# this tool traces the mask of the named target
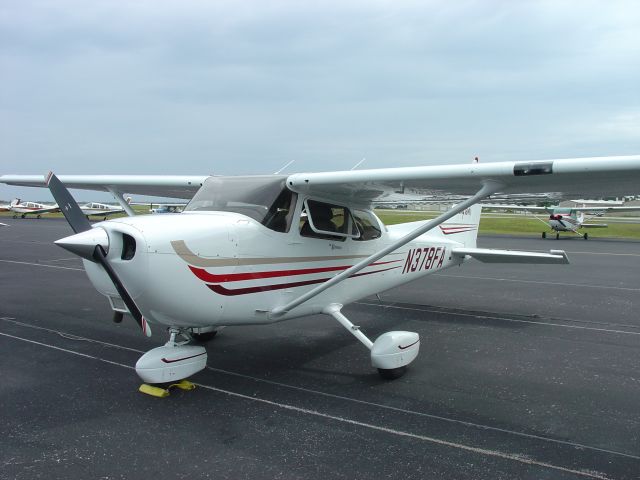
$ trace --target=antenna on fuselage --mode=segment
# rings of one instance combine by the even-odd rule
[[[352,171],[356,169],[358,167],[367,160],[366,159],[364,156],[360,161],[355,164],[350,170]]]
[[[289,166],[295,162],[295,160],[291,160],[278,170],[273,173],[273,175],[275,175],[279,174]]]

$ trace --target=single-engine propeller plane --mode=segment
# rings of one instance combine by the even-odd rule
[[[602,223],[588,223],[591,218],[598,217],[607,212],[625,212],[640,211],[640,207],[630,206],[608,206],[603,204],[602,206],[576,207],[566,207],[552,206],[548,207],[538,206],[529,206],[498,204],[483,204],[484,208],[495,209],[504,209],[530,212],[534,213],[535,218],[547,226],[556,237],[556,239],[560,239],[560,232],[569,232],[582,237],[586,240],[588,239],[588,232],[580,233],[579,229],[600,228],[607,228],[609,225]],[[549,215],[548,220],[546,221],[535,215],[535,213],[545,213]],[[547,237],[547,231],[542,231],[541,236],[543,239]]]
[[[106,220],[108,216],[125,212],[124,208],[116,206],[95,202],[91,202],[80,206],[81,211],[87,218],[91,216],[99,216],[103,217],[103,220]],[[126,203],[130,203],[129,201]]]
[[[9,210],[14,212],[13,218],[16,219],[19,214],[21,218],[26,218],[27,215],[35,215],[39,219],[44,214],[53,213],[59,211],[59,208],[57,204],[53,205],[47,205],[35,202],[28,201],[23,203],[20,199],[16,198],[9,204]]]
[[[567,254],[557,249],[544,253],[477,248],[476,243],[482,200],[494,194],[553,192],[557,197],[583,195],[621,195],[636,192],[640,179],[640,156],[598,158],[431,166],[285,175],[230,177],[202,176],[67,176],[0,176],[3,184],[49,187],[75,233],[55,243],[81,257],[91,282],[108,299],[118,322],[129,313],[148,337],[153,326],[169,331],[169,342],[144,354],[136,364],[136,372],[145,382],[158,384],[183,379],[206,367],[207,353],[203,346],[190,343],[194,338],[210,336],[221,326],[267,324],[322,313],[338,321],[370,351],[371,362],[384,378],[397,378],[416,357],[421,344],[417,332],[389,331],[372,340],[342,313],[343,305],[460,264],[474,258],[482,262],[568,264]],[[116,191],[136,194],[191,199],[184,212],[176,215],[141,215],[113,219],[90,225],[66,188]],[[371,204],[389,192],[397,192],[402,185],[443,195],[468,197],[435,219],[385,227],[370,208]]]

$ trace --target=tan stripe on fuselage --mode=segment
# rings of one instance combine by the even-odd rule
[[[191,251],[184,241],[180,240],[170,242],[177,255],[190,265],[201,267],[216,267],[241,266],[278,264],[312,262],[353,259],[365,258],[369,255],[322,256],[304,257],[269,257],[247,258],[207,258],[201,257]]]

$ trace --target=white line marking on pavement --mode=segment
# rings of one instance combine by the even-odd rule
[[[253,381],[327,397],[362,404],[406,414],[425,417],[485,430],[495,431],[537,440],[565,445],[580,449],[586,449],[640,460],[640,456],[604,449],[583,444],[546,437],[465,421],[422,412],[415,411],[339,395],[265,379],[227,370],[208,366],[207,370],[232,376],[249,379]],[[17,325],[57,334],[67,339],[91,342],[107,346],[143,354],[145,351],[75,335],[53,329],[27,324],[8,317],[0,317],[1,320],[5,320]]]
[[[51,265],[35,263],[19,261],[7,260],[0,260],[0,262],[16,264],[21,264],[25,265],[42,267],[62,269],[69,270],[80,271],[84,271],[84,269],[80,268],[65,267],[56,265]]]
[[[539,281],[504,278],[461,275],[457,275],[434,273],[433,276],[478,280],[487,280],[505,282],[512,282],[534,284],[561,286],[567,286],[585,288],[594,288],[629,291],[640,291],[640,288],[621,287],[600,285],[579,284],[558,282]]]
[[[572,469],[530,459],[522,455],[486,449],[448,441],[373,424],[358,421],[346,418],[269,400],[254,396],[250,396],[200,383],[195,383],[202,388],[249,401],[261,403],[283,409],[365,428],[404,437],[410,438],[474,453],[503,459],[577,475],[584,477],[605,480],[610,478],[599,472]],[[51,345],[0,332],[0,335],[18,340],[86,358],[129,369],[135,369],[130,366],[98,357]]]
[[[452,315],[464,316],[482,319],[498,320],[503,321],[510,322],[534,324],[545,325],[557,327],[569,328],[620,334],[640,335],[640,332],[636,332],[601,328],[572,325],[568,325],[555,323],[529,320],[514,319],[510,318],[475,314],[471,313],[455,312],[450,312],[437,310],[433,310],[413,307],[407,307],[389,304],[385,305],[375,303],[361,302],[354,302],[354,304],[372,306],[382,308],[389,308],[403,310]]]

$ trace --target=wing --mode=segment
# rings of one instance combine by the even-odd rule
[[[640,211],[640,206],[619,206],[615,207],[582,207],[572,208],[572,210],[576,211],[589,213],[608,212],[627,212]]]
[[[486,182],[497,182],[500,188],[498,194],[528,193],[532,195],[543,192],[550,193],[549,197],[558,199],[583,195],[596,196],[619,196],[637,193],[640,176],[640,155],[623,157],[607,157],[553,160],[525,162],[505,162],[480,164],[450,165],[303,174],[295,174],[288,177],[287,184],[292,191],[359,204],[367,205],[392,193],[407,192],[444,197],[475,194]]]
[[[110,189],[121,193],[135,194],[162,197],[189,199],[194,195],[208,176],[165,176],[143,175],[59,175],[59,179],[67,188],[109,192]],[[40,187],[46,187],[44,176],[36,175],[0,175],[0,182],[10,185]]]
[[[552,211],[554,207],[525,206],[518,205],[512,204],[488,204],[482,203],[483,209],[487,208],[488,209],[504,209],[524,211],[539,212],[548,212]]]

